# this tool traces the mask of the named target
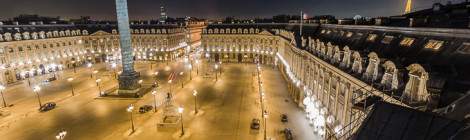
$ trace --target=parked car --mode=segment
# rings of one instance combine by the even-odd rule
[[[260,127],[260,120],[255,118],[254,118],[251,123],[250,128],[253,129],[259,129]]]
[[[284,129],[285,139],[288,140],[293,140],[293,136],[292,131],[290,128],[286,128]]]
[[[286,114],[282,114],[281,117],[281,122],[285,123],[288,122],[288,118]]]
[[[47,79],[43,81],[46,82],[51,82],[57,80],[57,78],[55,77],[49,77],[51,78],[47,78]]]
[[[47,102],[49,103],[46,103],[40,107],[39,111],[44,112],[54,109],[56,107],[56,103],[52,102]]]
[[[141,106],[139,109],[140,114],[141,113],[145,113],[153,109],[153,106],[149,105],[143,105],[145,106]]]

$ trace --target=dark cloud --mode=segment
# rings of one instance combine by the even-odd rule
[[[406,0],[128,0],[131,19],[155,19],[159,17],[160,10],[159,6],[164,5],[168,12],[169,16],[175,17],[190,16],[210,18],[220,18],[228,16],[243,17],[270,17],[277,14],[298,14],[301,10],[311,15],[316,15],[331,14],[340,17],[351,17],[355,15],[370,16],[374,17],[381,16],[397,15],[402,13]],[[114,0],[1,0],[0,5],[0,18],[10,18],[20,14],[37,14],[51,16],[57,16],[74,18],[81,16],[91,16],[95,19],[114,19]],[[414,7],[418,9],[429,8],[434,1],[448,1],[446,0],[414,0]],[[453,0],[457,2],[462,0]]]

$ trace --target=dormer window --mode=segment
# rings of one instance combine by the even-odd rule
[[[352,37],[353,33],[352,32],[348,32],[346,35],[347,39],[348,38]]]
[[[384,44],[389,44],[393,41],[394,37],[395,36],[385,36],[382,40],[381,42]]]
[[[444,43],[444,41],[434,40],[433,40],[429,40],[427,44],[425,46],[426,49],[439,50],[441,46],[442,47]]]
[[[460,53],[466,54],[470,54],[470,43],[468,42],[464,43],[460,46],[462,47],[459,47],[457,51]]]
[[[330,34],[331,32],[329,29],[326,33],[326,34]]]
[[[405,37],[400,43],[401,46],[409,47],[413,44],[415,39],[413,38]]]
[[[377,36],[376,34],[370,34],[367,39],[367,41],[372,42],[374,42],[376,40]]]

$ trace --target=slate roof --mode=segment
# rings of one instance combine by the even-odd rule
[[[364,121],[361,125],[352,140],[445,140],[453,138],[458,140],[459,139],[464,139],[456,137],[465,126],[464,123],[438,116],[437,115],[424,112],[384,102],[377,102]]]

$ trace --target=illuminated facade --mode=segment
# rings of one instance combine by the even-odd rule
[[[277,53],[280,40],[281,39],[274,36],[272,32],[253,27],[237,28],[239,27],[231,28],[230,27],[224,28],[219,28],[213,25],[203,30],[202,41],[202,49],[204,50],[206,58],[210,58],[210,60],[218,62],[220,61],[225,62],[254,62],[258,58],[261,64],[266,64],[273,65],[275,61],[275,54]]]
[[[457,81],[469,81],[464,75],[469,68],[464,58],[468,58],[470,47],[469,38],[464,36],[468,31],[455,32],[444,30],[425,29],[413,32],[406,28],[384,27],[377,29],[361,26],[324,25],[320,27],[316,25],[306,25],[304,35],[300,37],[294,25],[266,24],[216,24],[208,26],[203,32],[202,45],[208,59],[213,61],[234,62],[252,62],[258,57],[262,58],[263,64],[276,65],[284,75],[288,83],[289,93],[296,103],[305,110],[315,132],[323,136],[327,139],[346,139],[352,136],[368,113],[372,105],[378,101],[382,101],[424,111],[434,110],[446,106],[469,90],[467,84]],[[440,52],[455,53],[454,59]],[[444,72],[451,69],[459,69],[452,74]],[[449,78],[460,74],[464,77]],[[456,84],[449,86],[444,82]],[[447,34],[441,32],[451,32],[454,34]],[[451,62],[442,62],[448,60],[456,60]],[[439,63],[422,63],[431,61]]]
[[[33,76],[43,75],[67,68],[71,68],[80,66],[86,63],[99,63],[103,62],[116,63],[120,63],[119,36],[115,25],[34,25],[14,26],[10,25],[0,26],[1,30],[0,35],[0,61],[1,65],[0,76],[0,82],[6,84],[15,82]],[[184,28],[172,25],[131,25],[131,36],[134,58],[137,61],[170,61],[184,53],[188,46],[186,42],[187,40]]]

